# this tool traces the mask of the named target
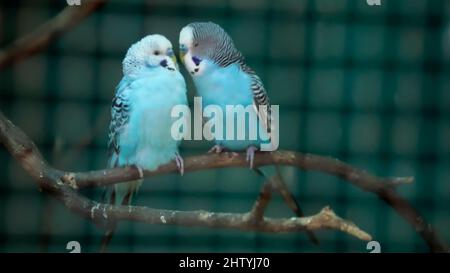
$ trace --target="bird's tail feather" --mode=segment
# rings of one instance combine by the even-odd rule
[[[107,249],[107,247],[113,236],[115,232],[115,227],[107,230],[104,235],[101,242],[101,246],[100,253],[106,253]]]
[[[129,187],[121,202],[119,200],[122,198],[117,196],[117,191],[115,187],[112,187],[109,200],[109,204],[117,204],[116,201],[119,201],[121,205],[129,205],[136,190],[134,187]],[[112,239],[113,235],[114,236],[117,225],[118,224],[114,221],[110,221],[112,222],[108,223],[108,227],[102,239],[100,252],[105,253],[109,244]],[[106,198],[107,194],[106,195],[105,193],[104,198]]]
[[[304,214],[299,204],[295,198],[289,190],[287,185],[284,180],[281,174],[279,166],[274,165],[275,171],[267,169],[272,166],[260,168],[255,170],[258,174],[263,176],[267,179],[272,179],[275,184],[277,191],[279,192],[283,199],[292,211],[299,217],[303,217]],[[319,245],[319,240],[312,231],[306,231],[309,238],[315,245]],[[271,174],[274,172],[276,174]]]

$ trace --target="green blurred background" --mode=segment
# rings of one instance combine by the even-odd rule
[[[109,3],[43,52],[19,64],[0,72],[0,109],[33,139],[49,161],[59,168],[76,171],[105,168],[106,162],[106,146],[110,104],[115,88],[121,77],[121,61],[128,47],[146,34],[159,33],[167,36],[178,48],[178,33],[183,26],[194,21],[212,20],[226,29],[252,66],[263,79],[273,104],[280,104],[280,148],[333,156],[381,176],[416,176],[416,184],[400,186],[399,192],[414,204],[448,244],[450,239],[450,2],[443,0],[382,0],[382,6],[368,6],[365,0],[280,0],[276,1],[236,0],[117,1]],[[66,243],[73,240],[80,241],[83,252],[98,252],[101,232],[91,222],[71,213],[51,197],[38,191],[36,185],[10,157],[4,149],[0,149],[0,252],[66,252]],[[111,244],[110,251],[151,252],[223,252],[227,251],[266,252],[367,252],[365,242],[335,231],[318,231],[321,246],[313,246],[304,234],[271,234],[123,223]],[[412,228],[389,207],[373,195],[362,191],[337,178],[322,174],[283,168],[283,174],[307,214],[313,214],[328,204],[341,216],[352,220],[379,240],[383,252],[426,252],[428,248]],[[258,193],[262,181],[247,169],[226,169],[151,178],[144,184],[135,203],[157,208],[188,210],[197,209],[228,212],[243,212],[249,210]],[[66,6],[65,1],[0,1],[0,47],[4,46],[49,19]],[[189,141],[182,144],[183,156],[204,153],[213,143]],[[268,215],[278,217],[293,215],[278,196],[270,205]],[[194,90],[191,79],[183,70],[189,89],[189,101],[193,100]],[[84,192],[89,197],[98,198],[97,192],[92,190]]]

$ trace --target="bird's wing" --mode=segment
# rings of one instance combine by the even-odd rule
[[[116,94],[112,101],[111,114],[111,120],[109,128],[108,141],[108,147],[109,167],[117,167],[117,161],[120,150],[119,141],[120,135],[123,131],[127,124],[129,120],[130,110],[130,104],[128,98],[128,85],[126,81],[122,80],[119,84],[117,88]]]
[[[268,95],[261,80],[257,74],[248,66],[241,62],[241,69],[245,72],[250,76],[251,80],[251,89],[253,97],[253,104],[254,108],[257,113],[259,118],[270,137],[271,131],[271,107]],[[264,105],[266,107],[260,107]]]

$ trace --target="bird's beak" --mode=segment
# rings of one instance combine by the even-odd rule
[[[174,50],[170,49],[167,51],[167,56],[170,57],[174,64],[177,65],[177,61],[176,56],[173,51]]]
[[[171,58],[173,62],[176,66],[178,66],[177,61],[176,55],[175,54],[171,56]]]
[[[182,63],[184,63],[184,57],[187,53],[188,51],[188,47],[187,49],[186,45],[182,44],[180,46],[180,58]]]

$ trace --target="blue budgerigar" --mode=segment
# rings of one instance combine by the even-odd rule
[[[171,134],[171,127],[174,119],[171,115],[172,108],[177,105],[187,105],[186,86],[183,76],[180,74],[171,42],[162,35],[154,34],[145,37],[130,47],[123,61],[123,77],[116,89],[116,93],[112,103],[111,118],[108,147],[109,157],[109,167],[133,165],[140,169],[154,170],[163,164],[175,160],[181,173],[183,173],[183,161],[178,152],[179,141],[175,140]],[[109,194],[109,203],[119,205],[129,205],[133,196],[137,191],[143,180],[138,180],[131,182],[116,184]],[[114,226],[105,236],[103,244],[103,249],[113,235]]]
[[[243,55],[235,46],[230,36],[217,24],[210,22],[197,22],[186,25],[181,31],[179,37],[180,49],[180,56],[186,68],[192,77],[198,93],[202,98],[203,108],[210,105],[219,106],[225,114],[227,105],[240,105],[244,107],[250,106],[257,113],[248,119],[255,118],[257,123],[265,128],[265,132],[270,138],[271,130],[271,109],[267,93],[260,78],[245,62]],[[238,140],[234,139],[216,139],[216,144],[210,151],[220,152],[225,150],[238,151],[246,150],[250,168],[253,168],[253,159],[264,138],[259,137],[251,139],[247,133],[247,138]],[[289,206],[295,211],[298,216],[303,216],[302,211],[282,180],[277,167],[259,168],[257,172],[269,178],[276,177],[278,189]],[[311,239],[317,244],[317,240],[313,234],[309,233]]]

